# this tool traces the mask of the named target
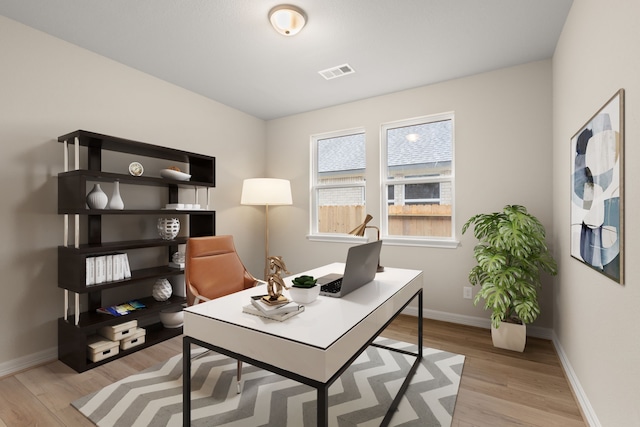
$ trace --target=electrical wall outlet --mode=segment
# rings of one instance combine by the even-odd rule
[[[463,298],[466,299],[472,299],[472,288],[470,287],[463,287]]]

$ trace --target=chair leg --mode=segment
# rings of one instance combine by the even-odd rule
[[[237,393],[240,394],[241,392],[241,385],[242,365],[242,361],[238,360],[237,363]]]

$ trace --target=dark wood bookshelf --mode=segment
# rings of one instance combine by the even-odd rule
[[[79,155],[86,156],[87,169],[70,170],[58,174],[58,214],[86,216],[86,227],[80,232],[86,236],[86,242],[77,246],[58,246],[58,286],[73,293],[86,296],[88,303],[87,311],[77,314],[69,313],[58,321],[58,346],[60,360],[79,372],[98,366],[141,349],[181,334],[183,328],[164,328],[159,321],[159,313],[164,310],[178,310],[187,302],[184,297],[173,296],[166,301],[160,302],[150,297],[138,298],[147,308],[119,317],[95,312],[103,304],[102,292],[109,289],[151,283],[160,278],[165,278],[184,274],[183,269],[169,267],[170,256],[178,250],[178,245],[185,244],[189,237],[215,235],[215,211],[205,210],[175,210],[158,208],[159,204],[148,209],[131,209],[115,210],[89,209],[86,204],[86,195],[94,183],[118,181],[124,185],[151,186],[166,189],[169,203],[178,203],[180,189],[215,187],[215,157],[81,130],[58,137],[58,142],[65,143],[70,160],[76,143],[81,147],[87,147]],[[132,215],[148,216],[154,224],[158,216],[188,216],[188,232],[172,240],[146,239],[119,241],[108,241],[109,236],[103,235],[102,216],[128,216]],[[93,285],[86,285],[86,265],[88,257],[163,247],[167,249],[167,265],[153,266],[132,270],[130,278]],[[116,356],[97,362],[91,362],[87,357],[87,337],[96,333],[100,327],[115,325],[135,319],[144,320],[146,332],[144,344],[122,351]],[[151,176],[138,176],[102,171],[102,154],[104,150],[130,154],[132,161],[141,156],[188,164],[191,180],[183,181]]]

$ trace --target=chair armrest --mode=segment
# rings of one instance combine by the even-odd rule
[[[194,301],[193,305],[195,305],[201,302],[204,302],[212,300],[210,299],[198,294],[199,295],[195,295]]]

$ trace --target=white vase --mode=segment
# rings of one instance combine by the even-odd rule
[[[108,208],[112,210],[123,210],[124,208],[124,203],[120,195],[120,192],[119,181],[116,180],[114,183],[114,187],[112,196],[108,204]]]
[[[108,201],[108,197],[102,190],[99,184],[94,184],[93,189],[89,193],[86,198],[86,203],[90,209],[104,209],[107,205]]]
[[[154,285],[152,291],[152,296],[155,300],[160,302],[168,300],[172,294],[172,286],[170,282],[166,278],[162,278],[157,280]]]

